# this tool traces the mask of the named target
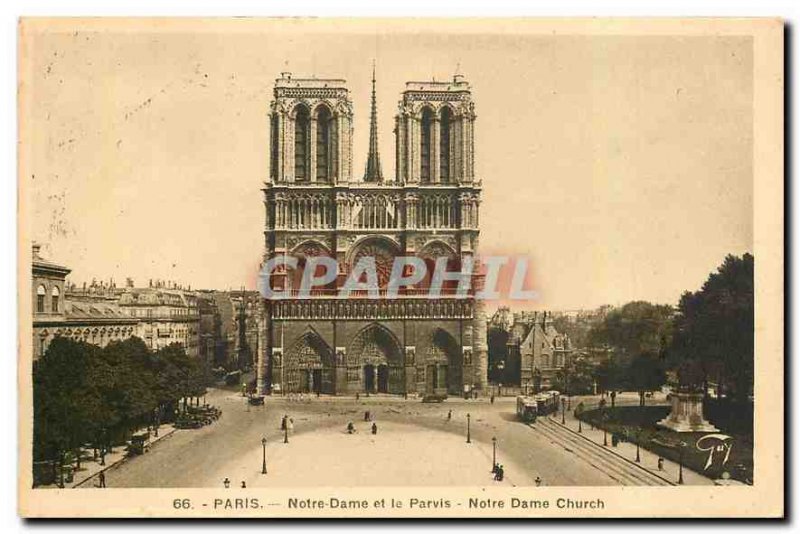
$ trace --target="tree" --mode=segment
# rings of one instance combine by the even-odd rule
[[[666,382],[666,376],[663,364],[658,355],[645,353],[638,356],[633,359],[630,364],[627,371],[628,379],[628,383],[639,395],[640,406],[645,406],[645,401],[646,393],[659,388]]]
[[[628,363],[637,356],[646,353],[663,354],[671,338],[673,309],[667,305],[657,305],[642,301],[634,301],[612,310],[607,314],[603,321],[593,328],[589,336],[592,344],[610,346],[614,351],[614,356],[621,362]]]
[[[509,337],[509,333],[501,328],[489,328],[487,335],[488,354],[489,366],[489,379],[494,382],[506,382],[506,378],[504,370],[508,359],[508,349],[507,345]]]
[[[681,298],[675,320],[675,333],[670,352],[670,359],[673,365],[684,370],[679,376],[680,386],[685,389],[703,390],[707,395],[709,380],[716,380],[718,384],[728,390],[732,399],[738,402],[746,402],[753,386],[754,352],[754,258],[750,253],[739,257],[728,255],[715,273],[711,274],[698,292],[686,292]]]
[[[596,382],[601,393],[621,389],[624,385],[624,371],[616,361],[612,359],[606,359],[593,369],[593,378]]]
[[[34,458],[39,459],[57,459],[59,464],[63,464],[66,454],[77,451],[81,445],[89,439],[93,433],[94,415],[99,410],[101,399],[98,390],[87,377],[100,349],[92,345],[63,338],[57,338],[52,341],[43,357],[35,364],[33,376],[34,410]]]

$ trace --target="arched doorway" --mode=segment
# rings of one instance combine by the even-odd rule
[[[284,361],[284,390],[288,393],[310,393],[335,394],[335,386],[334,365],[332,351],[316,332],[310,331],[304,334],[293,344],[287,352]]]
[[[374,393],[376,385],[376,367],[371,364],[367,364],[363,366],[363,375],[364,391],[370,393]]]
[[[461,349],[452,336],[440,327],[432,334],[429,346],[425,354],[424,360],[420,362],[424,369],[423,373],[424,379],[423,391],[428,394],[438,394],[461,395],[463,388],[463,370]]]
[[[360,383],[348,383],[348,390],[353,391],[388,393],[400,395],[406,392],[405,383],[405,374],[403,364],[403,352],[399,342],[394,334],[385,327],[377,323],[373,323],[363,329],[356,335],[347,352],[348,377],[360,378]]]
[[[379,365],[377,369],[377,385],[376,385],[378,393],[389,393],[389,367],[386,365]]]

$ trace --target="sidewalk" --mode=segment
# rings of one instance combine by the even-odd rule
[[[99,473],[114,467],[128,459],[124,444],[114,448],[114,452],[110,454],[105,454],[105,465],[100,465],[100,459],[95,460],[91,458],[86,459],[81,462],[81,470],[74,473],[73,482],[65,484],[65,488],[89,487],[97,484],[96,478]],[[162,424],[158,429],[158,437],[154,437],[151,430],[150,447],[154,445],[158,442],[170,436],[177,430],[170,424]],[[40,487],[58,487],[53,485]]]
[[[658,462],[659,456],[643,447],[639,447],[640,461],[637,465],[675,484],[678,483],[680,467],[677,463],[664,458],[663,470],[658,471]],[[581,432],[577,433],[579,425],[571,410],[566,410],[565,427],[572,432],[602,446],[604,441],[604,433],[601,428],[593,428],[586,422],[581,423]],[[629,442],[619,442],[616,447],[612,446],[612,435],[607,432],[607,450],[632,463],[636,463],[636,444]],[[683,485],[714,485],[715,481],[683,466]],[[560,411],[548,417],[552,421],[560,426],[562,418]]]

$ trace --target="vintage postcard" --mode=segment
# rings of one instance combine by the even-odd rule
[[[398,518],[782,517],[784,513],[783,24],[779,19],[27,19],[19,22],[19,513],[25,517]]]

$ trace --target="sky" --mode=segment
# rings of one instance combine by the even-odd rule
[[[675,304],[683,291],[696,290],[727,255],[753,251],[753,116],[752,41],[746,36],[650,36],[504,33],[500,23],[459,31],[409,23],[388,32],[375,25],[351,26],[345,34],[332,24],[307,25],[293,18],[279,22],[200,27],[141,23],[134,29],[122,26],[102,31],[97,23],[73,29],[68,22],[47,31],[37,25],[22,33],[20,127],[21,217],[46,258],[72,268],[72,282],[132,278],[139,286],[157,278],[205,289],[254,288],[263,246],[264,213],[262,187],[269,174],[268,112],[274,81],[286,69],[296,77],[346,78],[354,106],[354,176],[362,175],[367,152],[372,59],[376,62],[380,150],[384,176],[394,176],[393,118],[406,80],[448,80],[458,70],[471,85],[476,114],[476,175],[483,181],[480,252],[527,256],[532,266],[532,285],[540,297],[519,307],[568,310],[639,300]]]

